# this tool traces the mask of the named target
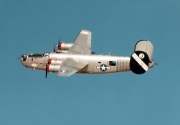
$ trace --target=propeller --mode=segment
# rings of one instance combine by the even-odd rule
[[[58,46],[58,49],[61,49],[61,40],[60,38],[57,46]]]
[[[46,65],[45,77],[47,80],[48,70],[48,62]]]
[[[53,51],[56,52],[56,45],[54,43],[54,46]]]
[[[55,45],[54,46],[53,50],[54,52],[58,52],[58,51],[61,47],[61,39],[58,40],[58,45],[53,44]]]
[[[50,58],[46,64],[45,73],[45,77],[47,80],[47,76],[49,71],[49,65],[51,64],[51,60]]]
[[[47,79],[48,72],[46,67],[46,69],[45,78]]]

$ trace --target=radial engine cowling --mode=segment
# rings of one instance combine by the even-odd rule
[[[68,50],[72,47],[73,43],[68,43],[60,42],[58,46],[58,49],[63,50]]]
[[[47,71],[50,72],[58,72],[62,63],[62,60],[53,59],[49,59],[47,67]]]

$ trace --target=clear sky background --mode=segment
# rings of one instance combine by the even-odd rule
[[[100,0],[43,0],[0,0],[0,50],[1,54],[0,69],[0,125],[180,125],[180,79],[179,64],[180,60],[179,56],[180,50],[180,1],[175,0]],[[146,73],[142,75],[136,75],[131,72],[114,74],[100,75],[84,75],[76,74],[70,77],[60,77],[50,72],[47,79],[45,79],[45,72],[28,69],[22,66],[18,58],[23,54],[38,53],[53,51],[53,45],[58,43],[59,39],[68,42],[73,42],[81,29],[87,29],[92,31],[92,50],[99,54],[107,54],[123,56],[129,56],[133,53],[134,46],[138,40],[145,39],[150,40],[154,46],[154,53],[153,57],[157,65]]]

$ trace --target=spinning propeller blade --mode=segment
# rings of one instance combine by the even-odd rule
[[[56,52],[56,45],[54,43],[54,46],[53,51]]]
[[[58,46],[58,49],[61,49],[61,40],[60,38],[57,46]]]
[[[46,65],[45,77],[47,80],[48,70],[48,62]]]

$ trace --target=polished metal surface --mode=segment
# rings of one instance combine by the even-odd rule
[[[61,53],[57,51],[55,52],[40,54],[21,55],[21,62],[25,67],[33,69],[41,70],[45,70],[47,75],[47,72],[56,72],[61,76],[70,76],[74,74],[74,73],[91,74],[101,74],[112,73],[123,72],[132,71],[135,73],[139,73],[138,70],[142,70],[142,73],[146,72],[149,68],[153,67],[154,63],[152,59],[153,50],[153,46],[151,42],[144,40],[138,42],[135,46],[134,52],[131,57],[116,56],[91,54],[91,32],[87,30],[82,30],[79,34],[74,43],[61,43],[61,49],[66,52]],[[145,59],[145,55],[149,56],[147,57],[146,58],[149,60],[143,60]],[[130,68],[130,64],[134,64],[131,66]]]

